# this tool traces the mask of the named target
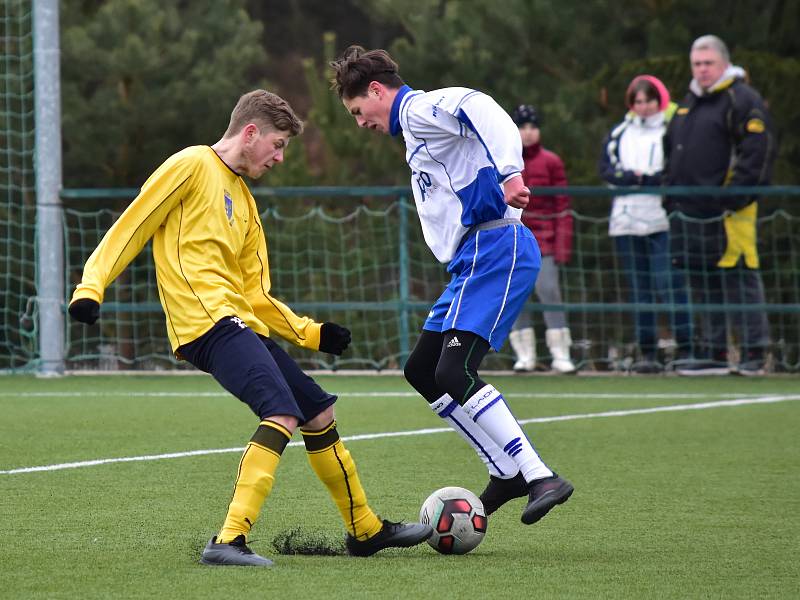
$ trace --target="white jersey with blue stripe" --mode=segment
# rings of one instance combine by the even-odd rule
[[[523,167],[521,139],[517,127],[507,113],[489,96],[477,90],[456,87],[424,92],[403,86],[396,95],[390,117],[390,133],[395,136],[402,130],[407,149],[406,159],[411,169],[411,183],[425,241],[439,261],[446,263],[452,259],[463,236],[473,225],[504,218],[519,218],[522,210],[506,205],[501,184],[521,172]]]

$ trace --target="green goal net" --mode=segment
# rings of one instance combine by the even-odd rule
[[[310,316],[318,321],[336,321],[353,330],[353,344],[342,358],[285,346],[305,368],[396,369],[402,364],[425,317],[431,300],[440,292],[447,280],[444,268],[436,263],[424,244],[414,211],[406,199],[291,198],[267,202],[261,216],[267,234],[273,295],[290,305],[298,314]],[[150,245],[107,291],[100,320],[92,327],[68,323],[67,348],[67,369],[159,369],[187,367],[171,356],[166,338],[164,316],[158,301]],[[65,210],[65,238],[67,242],[67,289],[71,293],[81,276],[83,263],[120,211],[116,210]]]
[[[0,285],[2,296],[0,303],[0,370],[23,368],[34,363],[38,356],[35,307],[35,225],[34,124],[32,10],[30,2],[6,0],[0,9],[0,43],[2,47],[0,77],[0,143],[3,152],[0,162]]]
[[[449,279],[444,266],[437,263],[424,242],[413,204],[398,188],[389,196],[356,195],[358,190],[343,190],[335,197],[310,188],[307,193],[295,189],[288,197],[269,196],[259,200],[267,237],[274,294],[299,312],[320,321],[333,320],[353,330],[353,344],[341,359],[284,345],[305,368],[364,369],[401,369],[431,305]],[[565,309],[573,341],[572,358],[582,371],[625,371],[637,360],[636,312],[649,308],[630,304],[631,289],[608,231],[608,198],[574,199],[575,244],[571,262],[560,270],[563,306],[539,305],[534,295],[526,307],[538,336],[538,354],[544,368],[550,359],[544,336],[543,310]],[[67,323],[67,369],[189,369],[172,357],[167,342],[164,318],[159,302],[149,246],[108,290],[100,321],[92,327]],[[734,319],[739,310],[764,310],[770,325],[769,357],[771,371],[797,370],[800,365],[800,283],[797,267],[800,250],[800,218],[780,206],[792,204],[784,199],[765,200],[757,228],[766,301],[762,306],[717,306]],[[103,209],[84,198],[80,209],[73,200],[66,200],[65,221],[67,294],[80,279],[83,263],[128,201],[102,200]],[[683,307],[667,302],[649,307],[657,314],[659,358],[665,364],[677,356],[670,315]],[[508,345],[499,353],[490,353],[483,365],[488,369],[509,369],[514,359]],[[712,307],[695,302],[690,305],[694,321],[700,324]],[[730,343],[734,353],[738,343],[735,325]]]

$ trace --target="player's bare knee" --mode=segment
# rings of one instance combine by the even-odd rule
[[[299,422],[297,418],[291,415],[272,415],[262,420],[271,421],[280,425],[284,428],[291,433],[293,433],[297,427]]]
[[[324,428],[331,423],[335,419],[334,406],[331,405],[314,417],[306,422],[301,428],[301,431],[317,431]]]

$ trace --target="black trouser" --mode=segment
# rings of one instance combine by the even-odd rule
[[[702,313],[704,351],[712,357],[721,357],[726,354],[728,343],[728,330],[733,333],[741,347],[743,357],[752,352],[763,351],[769,344],[768,321],[764,311],[718,311]],[[703,301],[713,304],[739,304],[752,306],[765,303],[763,283],[759,271],[740,266],[732,268],[715,268],[704,271],[690,271],[691,286],[694,292],[703,297]]]
[[[730,268],[716,266],[728,245],[722,217],[710,219],[693,219],[677,214],[671,216],[671,252],[674,265],[686,271],[691,289],[693,302],[700,305],[707,304],[729,305],[734,304],[750,305],[765,304],[765,295],[760,271],[742,266],[743,257],[737,266]],[[765,311],[746,311],[727,310],[700,313],[702,326],[701,347],[695,350],[695,355],[723,358],[727,350],[729,330],[741,346],[743,356],[755,351],[763,351],[769,344],[769,326]]]

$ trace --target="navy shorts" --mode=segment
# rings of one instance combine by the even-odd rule
[[[215,324],[213,328],[197,339],[178,348],[179,355],[197,368],[212,375],[225,389],[248,405],[255,414],[262,420],[275,415],[294,415],[302,424],[312,419],[335,403],[337,397],[323,390],[311,377],[304,373],[294,360],[272,340],[257,334],[235,317],[225,317]]]

